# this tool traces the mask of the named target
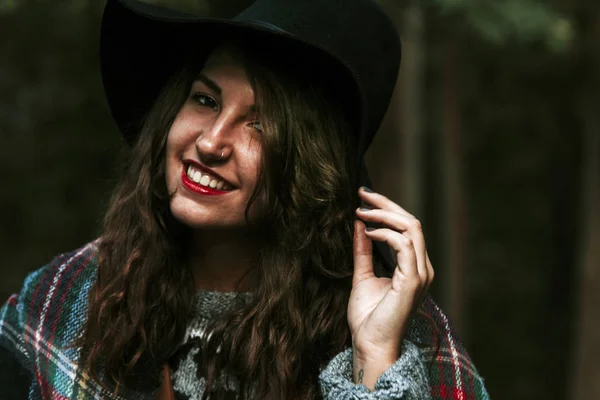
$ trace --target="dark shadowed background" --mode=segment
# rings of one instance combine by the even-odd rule
[[[596,318],[600,289],[600,2],[591,0],[497,0],[486,2],[475,0],[379,0],[397,24],[403,40],[404,58],[398,85],[389,113],[368,155],[374,186],[422,219],[430,254],[438,275],[431,291],[454,321],[494,399],[600,399],[600,318]],[[99,26],[104,0],[0,0],[0,295],[3,300],[19,289],[26,274],[48,262],[53,256],[75,248],[96,237],[117,171],[117,158],[122,142],[105,103],[97,62]],[[231,15],[251,1],[247,0],[153,0],[160,3],[217,15]]]

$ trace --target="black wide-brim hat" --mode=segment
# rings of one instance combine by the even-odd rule
[[[332,87],[358,134],[359,155],[365,152],[378,129],[388,106],[397,78],[401,55],[400,41],[393,23],[373,0],[258,0],[234,18],[220,19],[188,14],[134,0],[107,0],[102,21],[100,53],[103,82],[108,103],[113,117],[127,142],[132,143],[137,135],[143,118],[172,74],[181,67],[185,55],[192,50],[199,61],[205,59],[223,35],[231,36],[252,37],[274,48],[282,58],[321,74],[321,82],[328,82]]]

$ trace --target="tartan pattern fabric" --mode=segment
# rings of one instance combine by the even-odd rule
[[[407,333],[406,338],[419,345],[428,369],[432,400],[489,400],[490,398],[485,388],[483,380],[476,369],[465,348],[457,337],[447,316],[428,295],[419,310],[420,314],[415,317]]]
[[[116,396],[105,389],[79,368],[77,364],[79,357],[79,350],[70,345],[80,332],[87,314],[87,294],[96,277],[97,253],[97,240],[73,252],[58,256],[45,266],[29,275],[26,279],[20,294],[11,296],[0,311],[0,345],[11,349],[26,369],[32,372],[32,382],[29,392],[29,400],[52,400],[75,399],[79,400],[104,399],[122,400],[125,396]],[[135,399],[152,398],[141,394],[135,394]]]
[[[78,366],[79,350],[71,345],[81,330],[87,314],[87,294],[96,277],[97,263],[97,240],[75,251],[58,256],[48,264],[27,276],[20,294],[11,296],[0,310],[0,345],[10,350],[26,369],[32,372],[32,382],[29,392],[29,400],[96,399],[152,399],[152,393],[135,393],[120,388],[118,395],[106,390]],[[413,320],[406,337],[419,346],[428,367],[432,398],[436,400],[489,400],[482,380],[464,348],[453,332],[448,318],[429,296],[420,309],[420,315]]]

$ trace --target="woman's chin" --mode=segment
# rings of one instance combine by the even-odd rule
[[[228,216],[222,215],[200,207],[179,207],[175,204],[171,204],[171,212],[173,216],[177,221],[191,229],[206,230],[218,229],[216,230],[241,228],[246,225],[247,225],[242,214],[239,218],[231,218],[231,215]]]
[[[243,203],[235,207],[225,207],[221,204],[210,203],[204,204],[195,201],[186,196],[180,194],[176,194],[171,198],[170,205],[171,213],[176,220],[187,227],[199,230],[245,230],[250,227],[245,217],[246,205],[247,204]],[[255,204],[251,209],[249,217],[252,221],[256,221],[260,214]]]

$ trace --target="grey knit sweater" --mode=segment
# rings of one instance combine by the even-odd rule
[[[395,399],[430,399],[430,390],[426,370],[419,349],[413,344],[405,340],[402,347],[402,354],[395,364],[382,374],[376,383],[374,391],[370,391],[365,385],[354,383],[352,379],[352,349],[348,349],[335,356],[321,373],[319,377],[320,384],[324,399],[328,400]],[[231,309],[236,303],[236,293],[215,292],[200,290],[197,295],[194,316],[187,329],[185,342],[198,343],[192,340],[203,336],[208,322]],[[179,361],[172,366],[171,375],[174,389],[177,399],[193,400],[201,399],[204,391],[205,380],[197,376],[198,370],[195,359],[199,349],[193,345],[184,347],[184,353],[179,356]],[[234,379],[221,376],[220,383],[234,393],[238,390],[238,386]],[[241,294],[245,298],[250,294]]]

